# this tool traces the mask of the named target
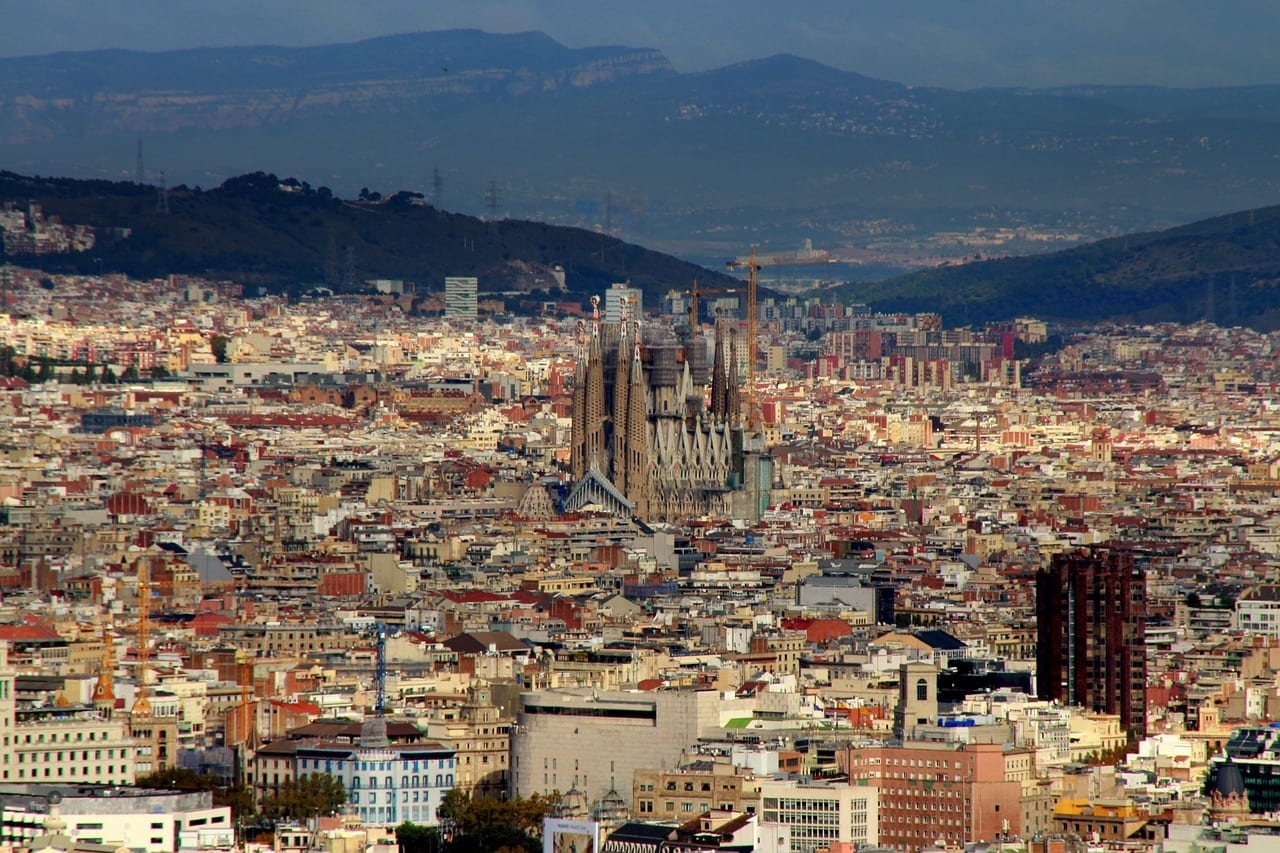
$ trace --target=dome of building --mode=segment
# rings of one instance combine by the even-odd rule
[[[1219,765],[1211,791],[1211,795],[1215,794],[1225,799],[1233,795],[1244,796],[1246,792],[1243,776],[1239,767],[1229,757]]]

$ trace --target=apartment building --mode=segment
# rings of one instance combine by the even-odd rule
[[[632,787],[632,815],[647,821],[687,821],[692,816],[714,808],[749,813],[759,811],[762,781],[751,772],[724,762],[699,761],[677,770],[644,769],[635,771]]]
[[[1030,750],[1010,750],[999,744],[967,744],[909,741],[896,745],[847,749],[837,754],[837,761],[851,783],[871,786],[879,791],[879,844],[909,851],[940,841],[951,847],[1014,836],[1022,833],[1022,779],[1032,773],[1034,753]]]
[[[880,819],[879,792],[875,787],[863,784],[853,785],[841,783],[800,782],[793,780],[767,780],[761,783],[761,833],[778,840],[779,849],[787,849],[793,853],[809,853],[841,843],[862,847],[882,845],[879,824]],[[784,838],[789,847],[782,847]]]

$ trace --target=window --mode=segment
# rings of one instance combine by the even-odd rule
[[[928,681],[924,678],[919,678],[916,683],[916,701],[928,701]]]

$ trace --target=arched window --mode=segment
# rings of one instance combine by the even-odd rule
[[[919,678],[916,684],[916,697],[917,701],[928,701],[928,681],[924,678]]]

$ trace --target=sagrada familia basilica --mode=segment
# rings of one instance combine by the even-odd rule
[[[570,512],[594,506],[614,514],[630,516],[646,522],[672,522],[694,517],[757,518],[769,483],[768,457],[761,454],[742,402],[736,329],[726,334],[725,322],[716,322],[714,354],[708,371],[705,341],[692,329],[679,340],[654,329],[647,340],[638,321],[623,314],[620,324],[600,323],[597,298],[592,298],[597,307],[594,321],[580,329],[578,363],[573,397],[571,474],[575,484],[564,506]]]

